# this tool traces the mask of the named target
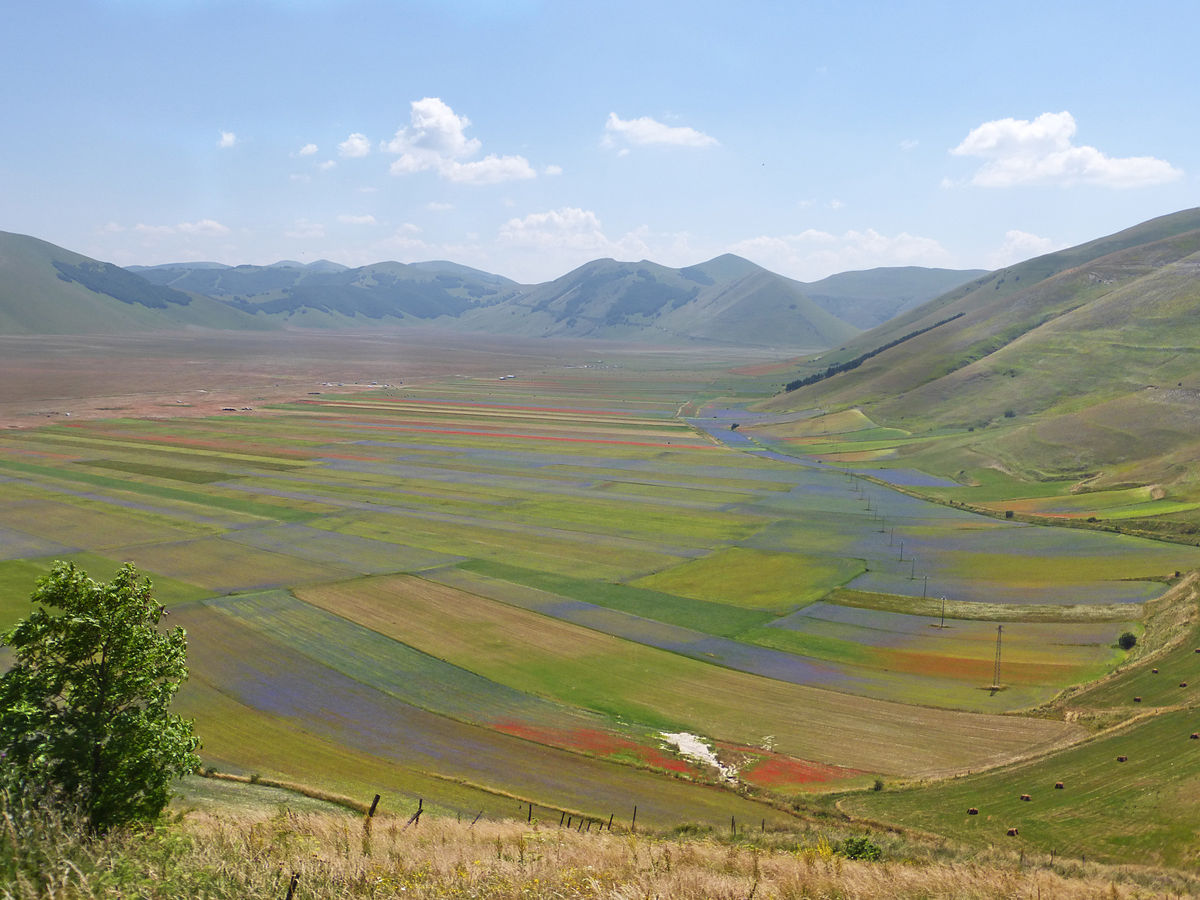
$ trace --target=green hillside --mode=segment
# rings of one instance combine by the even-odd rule
[[[176,329],[191,326],[232,329],[272,327],[217,300],[155,285],[119,267],[96,261],[32,237],[0,231],[0,334],[114,333]]]
[[[519,290],[514,281],[449,262],[410,264],[388,262],[352,269],[325,262],[309,264],[281,263],[270,266],[194,267],[184,264],[140,270],[141,275],[159,285],[201,293],[226,302],[243,311],[285,320],[292,325],[334,328],[408,319],[456,318],[475,306],[497,303]]]
[[[1186,539],[1200,530],[1195,504],[1200,498],[1200,477],[1190,463],[1200,449],[1200,379],[1196,364],[1200,340],[1200,208],[1160,218],[1095,241],[998,271],[957,289],[796,369],[792,387],[765,404],[774,411],[857,408],[873,423],[900,429],[902,437],[856,448],[871,453],[875,465],[912,466],[955,479],[971,491],[944,491],[945,498],[1040,516],[1073,517],[1081,522]]]
[[[472,328],[531,336],[564,336],[615,339],[643,339],[661,342],[699,341],[711,343],[799,347],[826,347],[852,337],[857,329],[818,306],[801,292],[799,283],[770,272],[746,260],[728,254],[701,264],[677,270],[649,262],[629,263],[608,259],[593,261],[549,283],[535,287],[507,302],[463,317]]]
[[[802,284],[805,294],[824,309],[859,328],[870,329],[960,286],[987,274],[986,269],[954,270],[910,266],[906,267],[885,267],[835,274],[819,281]]]

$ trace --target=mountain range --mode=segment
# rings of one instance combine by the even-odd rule
[[[673,343],[698,343],[816,349],[842,344],[867,328],[977,276],[981,272],[910,268],[881,269],[838,275],[810,284],[797,282],[730,254],[678,270],[650,262],[592,261],[548,283],[529,285],[448,261],[411,263],[383,262],[352,269],[326,260],[306,264],[286,260],[269,266],[232,266],[208,262],[118,268],[28,236],[0,232],[0,334],[114,333],[196,327],[227,329],[319,328],[340,330],[436,324],[439,328],[534,337],[580,337]]]

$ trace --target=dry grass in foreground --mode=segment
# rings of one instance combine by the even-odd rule
[[[66,827],[62,819],[42,812],[8,809],[0,823],[0,897],[16,900],[130,897],[151,898],[285,898],[295,874],[295,898],[682,898],[1060,898],[1123,898],[1192,896],[1200,882],[1185,875],[1072,863],[1040,868],[1022,867],[1016,859],[978,856],[968,861],[886,858],[876,861],[850,860],[823,839],[768,833],[757,844],[696,837],[671,839],[644,835],[585,833],[515,822],[428,820],[406,829],[403,819],[365,819],[333,814],[266,814],[193,812],[148,832],[114,834],[88,842]]]

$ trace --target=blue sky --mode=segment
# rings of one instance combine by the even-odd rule
[[[1200,71],[1194,3],[741,2],[538,2],[534,0],[240,0],[5,0],[0,6],[0,229],[29,234],[120,265],[208,259],[233,264],[328,258],[347,264],[449,259],[524,281],[549,280],[593,258],[648,259],[679,267],[732,251],[802,281],[882,264],[994,268],[1200,203]]]

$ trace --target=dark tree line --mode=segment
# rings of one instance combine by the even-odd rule
[[[843,363],[832,365],[821,372],[799,379],[788,382],[784,388],[785,392],[790,392],[800,388],[817,383],[838,374],[858,368],[864,362],[888,350],[963,316],[965,314],[961,312],[924,328],[912,331],[890,342],[880,346]]]

